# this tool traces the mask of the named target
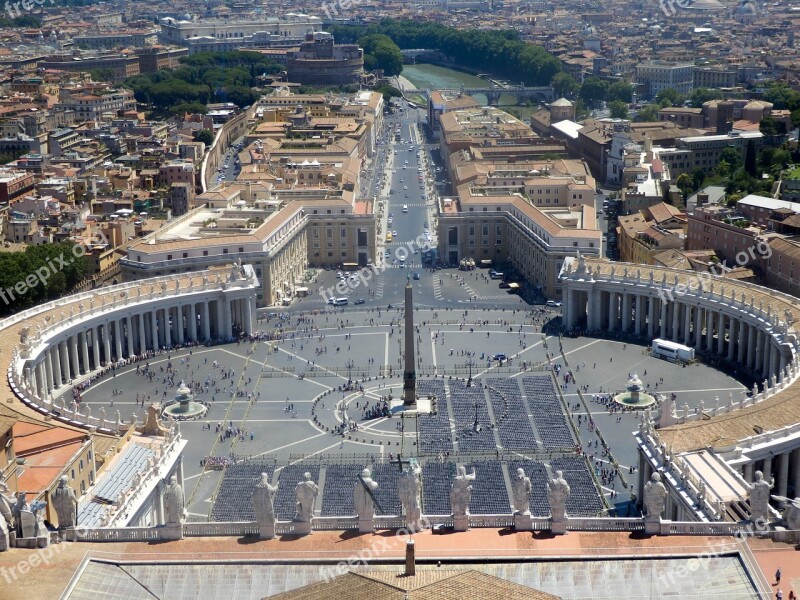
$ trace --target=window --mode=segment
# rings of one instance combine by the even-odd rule
[[[469,228],[469,234],[470,236],[474,236],[475,234],[475,229],[474,225],[470,225]]]
[[[172,260],[173,257],[172,254],[168,254],[167,256],[167,260]]]
[[[340,230],[340,237],[346,238],[347,236],[347,231],[345,227],[342,227]]]
[[[207,250],[203,250],[203,256],[208,256],[208,252]]]
[[[223,249],[223,254],[228,254],[228,249],[226,248]]]

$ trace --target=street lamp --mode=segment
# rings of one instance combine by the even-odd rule
[[[474,364],[473,355],[474,357],[475,352],[473,351],[468,354],[469,357],[467,361],[467,365],[469,369],[469,375],[466,387],[472,387],[472,368]],[[477,421],[477,411],[476,413],[476,423]],[[477,403],[476,405],[476,412],[477,410]]]
[[[345,366],[348,370],[348,385],[351,385],[352,381],[351,376],[351,371],[354,366],[355,366],[354,362],[351,358],[346,364]]]

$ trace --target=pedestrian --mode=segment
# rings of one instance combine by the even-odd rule
[[[782,572],[780,567],[777,568],[775,575],[776,584],[780,584]]]
[[[776,599],[779,600],[783,600],[783,593],[781,589],[778,589],[776,595]]]

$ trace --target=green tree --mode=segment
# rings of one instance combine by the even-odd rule
[[[202,129],[194,135],[194,140],[198,142],[202,142],[208,146],[212,144],[214,140],[214,135],[210,130],[206,129]]]
[[[581,86],[572,76],[565,72],[557,72],[550,81],[550,84],[553,88],[556,97],[574,98],[579,91]]]
[[[784,121],[779,121],[770,116],[764,116],[759,124],[760,132],[765,136],[778,136],[785,135],[786,131],[786,127]]]
[[[610,110],[610,115],[612,118],[627,119],[629,114],[628,111],[628,105],[624,101],[618,100],[614,100],[608,103],[608,107]]]
[[[727,163],[732,171],[736,171],[742,164],[742,158],[740,150],[734,147],[730,146],[724,149],[720,155],[720,161],[723,161]]]
[[[658,93],[656,96],[656,101],[660,104],[662,108],[672,106],[680,106],[684,103],[685,99],[678,91],[673,88],[666,88]]]
[[[676,181],[676,186],[682,191],[684,202],[692,189],[693,183],[691,176],[687,173],[681,173],[678,177]]]
[[[618,100],[628,104],[632,101],[633,93],[633,86],[626,82],[622,81],[618,81],[611,84],[608,89],[607,97],[609,101],[614,100]]]
[[[638,122],[654,122],[658,120],[658,114],[659,106],[655,104],[648,104],[638,111],[635,120]]]
[[[722,93],[718,90],[714,90],[701,87],[693,89],[689,96],[689,100],[693,108],[702,108],[703,104],[708,101],[723,98]]]
[[[756,157],[756,152],[754,142],[750,139],[746,145],[745,151],[744,166],[746,173],[753,177],[757,176]]]
[[[403,64],[402,54],[399,46],[393,42],[389,36],[382,34],[373,34],[362,37],[358,40],[358,44],[364,49],[365,59],[365,66],[366,70],[382,69],[385,75],[390,76],[398,75],[402,72]]]
[[[607,99],[609,86],[608,82],[597,77],[588,77],[581,86],[579,94],[580,98],[584,100],[589,107],[594,106]]]
[[[719,177],[724,179],[730,176],[731,171],[731,167],[730,163],[724,160],[720,160],[714,170],[715,174]]]
[[[706,174],[704,170],[698,167],[692,170],[691,174],[692,180],[692,186],[693,190],[697,190],[701,188],[706,178]]]

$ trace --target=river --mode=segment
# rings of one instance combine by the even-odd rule
[[[489,82],[476,76],[452,69],[431,64],[419,63],[417,64],[407,64],[403,66],[402,76],[416,87],[422,89],[459,89],[463,87],[489,87]],[[539,107],[515,106],[516,96],[503,94],[500,99],[500,105],[513,114],[523,117],[529,115],[531,110],[535,110]],[[486,96],[482,94],[476,94],[475,98],[484,105],[488,103]]]

